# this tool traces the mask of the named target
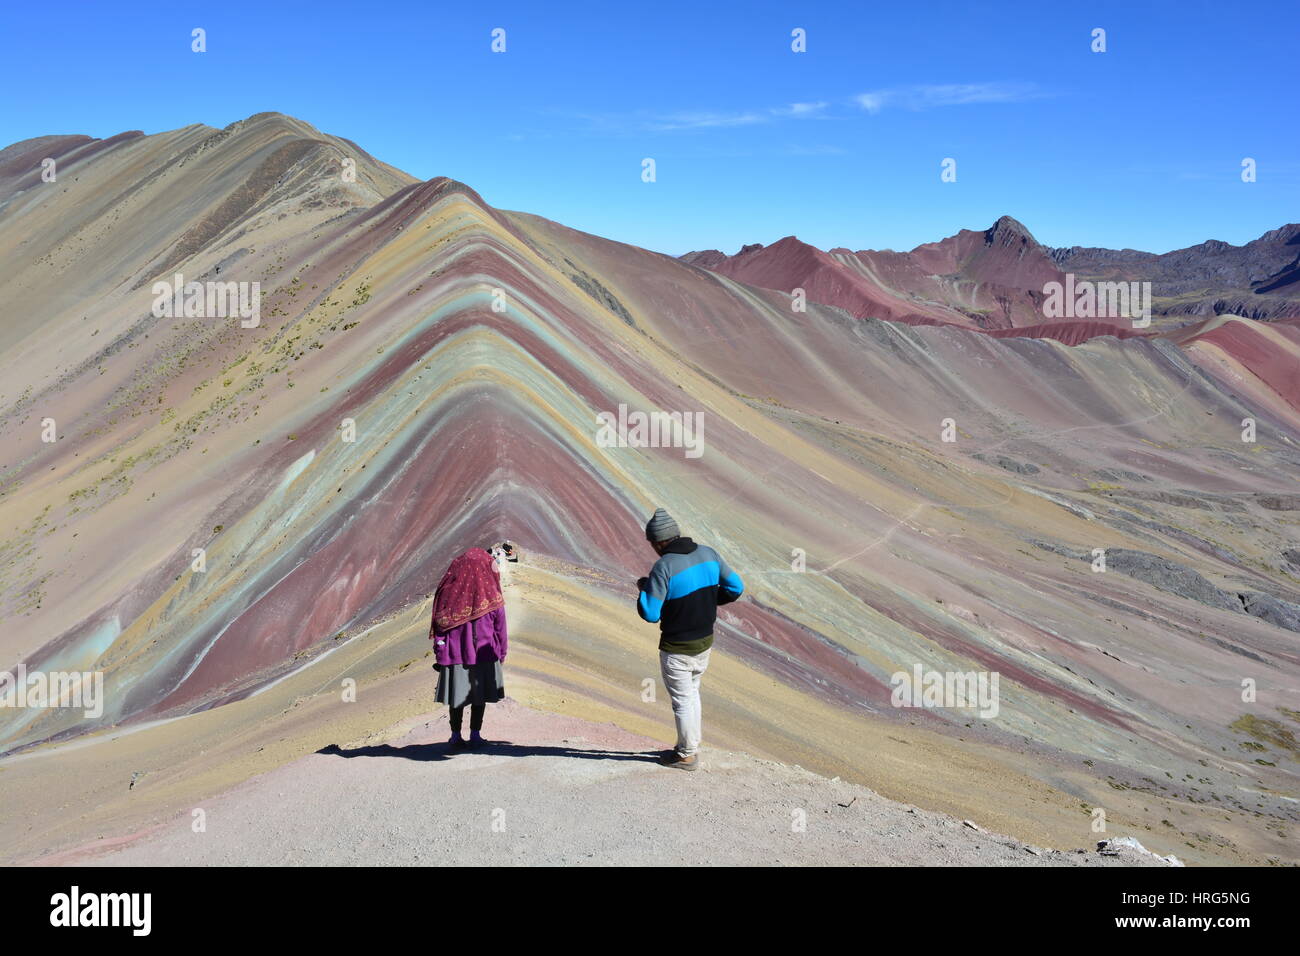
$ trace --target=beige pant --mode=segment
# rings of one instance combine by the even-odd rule
[[[711,648],[697,655],[660,652],[662,678],[670,696],[677,730],[676,752],[684,758],[698,753],[701,740],[701,709],[700,688],[701,678],[709,663]]]

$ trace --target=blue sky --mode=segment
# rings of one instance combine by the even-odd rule
[[[156,132],[199,122],[218,127],[267,109],[295,115],[423,179],[445,174],[469,183],[496,207],[534,212],[584,230],[673,254],[797,236],[818,246],[905,249],[1012,214],[1048,245],[1097,245],[1167,251],[1214,237],[1238,244],[1300,216],[1300,137],[1294,75],[1300,3],[951,3],[343,3],[113,3],[7,6],[0,42],[7,98],[0,110],[0,143],[60,132],[107,136],[128,129]],[[194,26],[207,30],[207,53],[189,50]],[[649,156],[657,163],[657,182],[641,182],[641,162]],[[807,53],[791,52],[792,29],[806,29]],[[1240,181],[1245,156],[1258,162],[1258,181]],[[491,53],[491,30],[506,30],[506,53]],[[956,159],[957,182],[940,182],[943,159]],[[1096,27],[1106,29],[1107,52],[1089,50]]]

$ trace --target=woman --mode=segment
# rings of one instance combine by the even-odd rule
[[[454,748],[483,745],[481,730],[486,704],[504,699],[502,664],[508,647],[504,601],[495,561],[491,553],[483,548],[474,548],[453,559],[435,592],[430,639],[434,641],[436,659],[435,668],[439,674],[435,700],[449,706],[452,735],[448,743]],[[468,744],[462,736],[463,712],[467,703],[471,710],[471,737]]]

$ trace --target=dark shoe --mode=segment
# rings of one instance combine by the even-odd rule
[[[661,763],[665,766],[688,771],[696,771],[699,765],[699,760],[698,755],[692,755],[688,757],[684,757],[674,751],[670,751],[661,758]]]
[[[488,745],[490,742],[485,739],[479,732],[473,730],[469,743],[466,745],[473,749],[481,748]]]
[[[468,742],[463,738],[459,732],[454,732],[448,742],[448,746],[453,749],[464,749],[469,746]]]

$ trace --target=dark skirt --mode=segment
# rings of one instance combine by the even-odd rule
[[[502,666],[500,661],[483,659],[472,665],[447,665],[440,668],[435,700],[454,708],[469,704],[474,705],[498,702],[504,699],[505,695]]]

